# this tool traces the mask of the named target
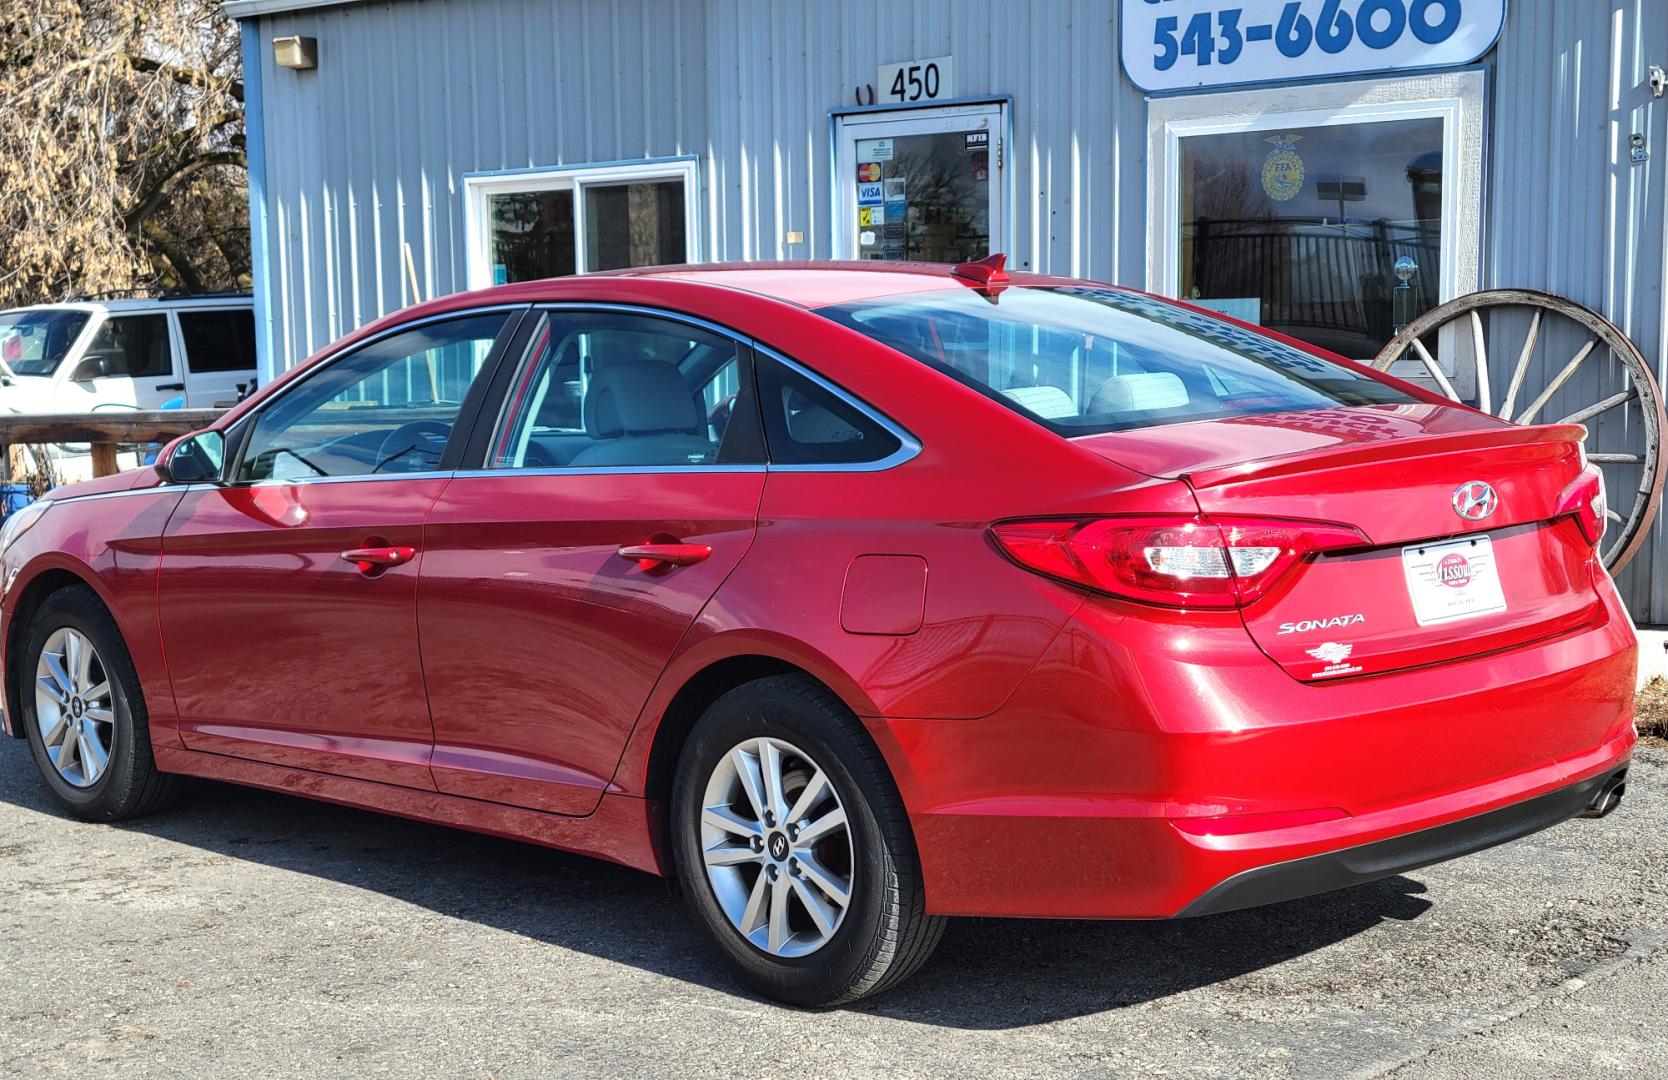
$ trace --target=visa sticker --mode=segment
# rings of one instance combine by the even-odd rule
[[[885,200],[884,185],[881,181],[870,183],[859,183],[857,190],[857,201],[859,206],[870,206],[883,204]]]

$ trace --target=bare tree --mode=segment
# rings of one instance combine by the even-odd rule
[[[247,285],[249,261],[241,70],[236,26],[219,11],[219,0],[21,0],[0,5],[0,305],[39,302],[69,295],[159,284],[196,290]]]

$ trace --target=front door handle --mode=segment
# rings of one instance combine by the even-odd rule
[[[181,383],[158,384],[156,389],[163,391],[175,390],[182,391],[186,388],[182,381]]]
[[[341,552],[340,558],[355,564],[360,573],[370,573],[410,561],[416,553],[414,548],[407,546],[376,546],[352,549]]]
[[[684,566],[695,564],[710,556],[712,549],[708,545],[679,543],[648,543],[639,545],[625,546],[618,549],[618,555],[625,558],[636,559],[645,569],[657,565]]]

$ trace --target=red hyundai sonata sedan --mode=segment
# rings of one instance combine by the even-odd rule
[[[1574,426],[1516,427],[1300,344],[1175,303],[1083,281],[1003,273],[998,259],[954,268],[824,264],[682,268],[521,284],[434,301],[356,332],[141,470],[61,489],[7,520],[3,533],[4,714],[63,807],[85,819],[118,820],[157,809],[182,774],[212,777],[533,841],[676,877],[715,951],[754,990],[800,1005],[836,1004],[895,985],[927,960],[949,915],[1148,919],[1203,915],[1334,889],[1464,854],[1618,802],[1633,741],[1634,631],[1595,552],[1605,526],[1603,486]]]

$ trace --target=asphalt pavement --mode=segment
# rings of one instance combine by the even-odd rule
[[[122,826],[81,825],[49,802],[22,743],[0,741],[0,1067],[5,1076],[149,1077],[940,1076],[1394,1077],[1404,1080],[1668,1075],[1668,747],[1641,748],[1622,810],[1602,821],[1573,821],[1505,847],[1348,891],[1253,911],[1175,924],[958,920],[925,971],[893,994],[824,1014],[782,1008],[739,990],[709,956],[665,883],[635,872],[561,853],[282,796],[202,783],[161,816]]]

